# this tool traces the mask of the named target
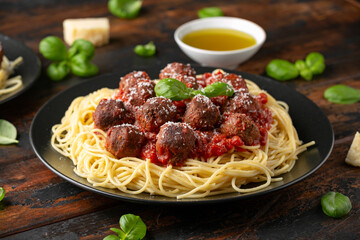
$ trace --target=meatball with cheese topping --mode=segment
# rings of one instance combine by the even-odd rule
[[[176,121],[177,115],[177,109],[171,100],[163,97],[155,97],[148,99],[144,105],[143,104],[136,113],[136,118],[141,128],[146,131],[151,132],[158,132],[161,126],[162,125],[169,121]]]
[[[126,107],[122,101],[118,99],[117,100],[113,99],[102,99],[99,103],[95,110],[93,114],[93,119],[95,126],[96,127],[105,131],[106,131],[112,126],[121,124],[126,123],[132,123],[134,122],[134,118],[132,114]]]
[[[246,145],[256,145],[260,143],[260,140],[261,136],[260,131],[258,127],[252,119],[244,114],[239,113],[236,113],[232,114],[225,114],[225,119],[220,127],[220,132],[228,137],[239,136]]]
[[[107,137],[105,146],[108,151],[118,158],[129,157],[136,157],[140,156],[142,146],[146,139],[143,133],[134,126],[129,124],[125,124],[121,125],[117,125],[110,128],[107,133]]]
[[[185,161],[189,157],[191,156],[195,148],[196,138],[194,130],[187,124],[181,123],[168,122],[161,127],[159,132],[157,136],[156,147],[156,153],[159,161],[166,165],[169,164],[174,165],[178,165]]]
[[[174,63],[168,64],[165,68],[161,70],[160,75],[159,74],[160,79],[168,78],[172,78],[180,81],[184,83],[185,83],[188,88],[199,89],[199,85],[196,79],[196,73],[194,69],[188,64],[186,64],[175,62]]]
[[[188,105],[185,114],[183,118],[183,122],[187,123],[193,128],[197,130],[210,130],[214,129],[220,118],[220,112],[218,108],[208,97],[201,95],[196,95]]]

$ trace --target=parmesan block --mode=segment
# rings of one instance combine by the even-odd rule
[[[66,43],[70,46],[75,40],[79,39],[83,39],[87,40],[91,42],[96,46],[103,46],[109,42],[109,30],[110,32],[109,20],[106,18],[80,18],[78,19],[67,19],[63,21],[63,29],[64,39]]]
[[[355,136],[348,152],[347,156],[345,160],[346,163],[355,166],[360,167],[360,134],[358,131],[355,135]]]

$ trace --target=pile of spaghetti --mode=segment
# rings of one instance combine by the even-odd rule
[[[271,114],[271,122],[267,128],[263,144],[256,142],[249,145],[244,144],[239,147],[234,147],[227,152],[220,155],[213,154],[206,157],[191,155],[181,164],[162,164],[146,157],[117,157],[106,149],[107,132],[95,126],[93,116],[95,111],[101,100],[116,98],[119,94],[119,89],[102,88],[86,96],[82,96],[74,99],[62,119],[60,124],[53,126],[51,143],[54,149],[73,161],[75,173],[84,178],[94,186],[115,189],[131,194],[138,194],[144,192],[152,194],[179,198],[200,198],[212,195],[234,192],[245,193],[257,191],[265,188],[275,181],[281,181],[282,177],[276,177],[290,171],[294,166],[299,154],[315,143],[313,142],[303,144],[299,139],[288,112],[288,107],[286,103],[277,101],[269,94],[260,88],[253,81],[245,80],[249,93],[253,96],[266,96],[267,100],[263,107]],[[216,69],[211,75],[226,74]],[[247,183],[256,183],[254,187],[246,187]],[[204,79],[203,75],[197,75],[195,79]]]
[[[4,54],[3,49],[1,43],[0,44],[0,96],[2,95],[9,94],[13,93],[19,90],[22,86],[23,85],[21,76],[19,75],[14,77],[10,77],[13,73],[15,68],[20,64],[22,63],[23,59],[22,57],[17,57],[14,61],[10,61]]]

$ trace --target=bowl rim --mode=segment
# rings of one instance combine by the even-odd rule
[[[181,47],[187,48],[187,49],[197,53],[203,54],[214,55],[228,55],[237,54],[249,51],[254,50],[262,46],[266,39],[266,33],[264,29],[259,25],[249,20],[241,18],[224,16],[219,17],[214,17],[195,19],[187,22],[181,25],[175,30],[174,34],[174,38],[177,44]],[[235,50],[219,51],[207,50],[194,47],[189,45],[185,43],[179,38],[179,34],[183,29],[200,22],[212,22],[218,20],[239,21],[245,22],[254,26],[260,31],[261,35],[260,41],[256,41],[256,44],[249,47]],[[204,24],[203,29],[211,28]],[[220,27],[226,29],[232,29],[234,28]]]

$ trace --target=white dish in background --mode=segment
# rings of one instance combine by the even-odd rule
[[[258,51],[265,41],[266,37],[265,31],[258,25],[248,20],[232,17],[211,17],[209,18],[197,19],[186,23],[177,28],[174,34],[175,41],[184,53],[193,60],[203,66],[207,66],[230,69],[235,69],[240,64],[244,62],[250,58]],[[228,51],[213,51],[196,48],[184,43],[182,40],[184,36],[191,32],[204,29],[208,29],[211,28],[218,28],[238,30],[248,34],[255,38],[257,44],[243,49]]]

